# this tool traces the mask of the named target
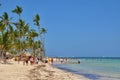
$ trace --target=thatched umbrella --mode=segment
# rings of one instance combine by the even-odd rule
[[[27,52],[23,53],[27,56],[31,56],[31,53]]]

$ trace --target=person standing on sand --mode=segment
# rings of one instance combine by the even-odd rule
[[[28,65],[28,60],[29,60],[28,56],[26,56],[25,60],[26,62],[27,67]]]
[[[20,56],[17,57],[18,65],[20,62]]]
[[[50,58],[46,59],[48,60],[48,63],[50,63]]]
[[[35,57],[35,63],[38,64],[38,59],[39,58]]]
[[[52,57],[50,62],[51,62],[52,65],[53,63],[53,59]]]
[[[26,61],[26,59],[24,55],[23,61],[23,65],[25,65]]]
[[[61,58],[60,60],[61,64],[65,61]]]
[[[30,64],[33,65],[34,63],[34,57],[32,55],[30,59]]]
[[[67,62],[67,58],[65,58],[66,63]]]

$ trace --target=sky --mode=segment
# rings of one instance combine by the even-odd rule
[[[23,10],[21,17],[29,23],[31,27],[32,28],[37,30],[38,28],[34,25],[33,20],[34,15],[38,13],[39,14],[41,19],[40,22],[40,26],[46,28],[47,32],[44,37],[45,39],[45,47],[47,56],[72,57],[103,57],[101,56],[110,57],[120,57],[120,0],[0,0],[0,2],[2,5],[0,8],[0,16],[5,11],[9,13],[9,16],[13,17],[13,20],[16,20],[18,16],[10,11],[14,9],[15,9],[17,5],[22,6]]]

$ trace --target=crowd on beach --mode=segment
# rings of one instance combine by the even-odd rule
[[[72,62],[72,58],[62,57],[48,57],[44,58],[32,55],[27,56],[29,55],[18,55],[12,58],[12,59],[16,61],[18,61],[18,65],[20,62],[23,62],[23,65],[29,65],[30,64],[31,65],[38,64],[38,62],[48,63],[53,64],[53,62],[55,62],[63,64],[66,63],[64,64],[68,63],[70,63],[74,64],[72,63],[79,64],[80,64],[80,60],[76,60],[76,62]],[[3,62],[7,63],[7,59],[8,60],[11,58],[6,58]],[[0,62],[1,64],[1,60]]]
[[[28,64],[32,65],[37,64],[40,62],[53,64],[54,61],[53,58],[40,58],[36,56],[17,56],[13,59],[16,61],[18,61],[18,65],[20,62],[23,62],[23,65],[30,65]]]
[[[68,63],[76,64],[80,64],[80,60],[78,59],[69,58],[65,57],[55,57],[53,58],[54,62],[55,62],[63,64],[68,64],[66,63],[70,64]],[[75,61],[76,62],[73,61],[74,59]]]
[[[16,58],[13,60],[18,61],[18,65],[20,61],[23,61],[23,65],[28,65],[29,61],[32,66],[36,61],[37,64],[38,60],[38,59],[32,56],[25,56],[21,58],[21,56],[16,56],[18,57],[14,57]]]
[[[23,65],[28,65],[30,62],[30,65],[37,64],[38,64],[38,62],[48,63],[53,64],[55,62],[62,64],[68,64],[66,63],[76,64],[80,64],[80,60],[76,60],[76,62],[73,62],[71,58],[59,58],[61,57],[57,58],[50,57],[44,58],[40,58],[32,56],[25,56],[21,59],[20,60],[20,56],[19,56],[15,58],[15,61],[18,61],[18,63],[21,61],[23,61]]]

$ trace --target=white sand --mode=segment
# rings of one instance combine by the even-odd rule
[[[21,61],[19,65],[17,62],[12,61],[12,64],[1,64],[0,62],[0,80],[90,80],[84,77],[79,75],[79,76],[75,74],[69,73],[69,72],[58,69],[48,64],[39,63],[38,65],[32,65],[32,66],[30,65],[26,66],[25,64],[24,67]]]

